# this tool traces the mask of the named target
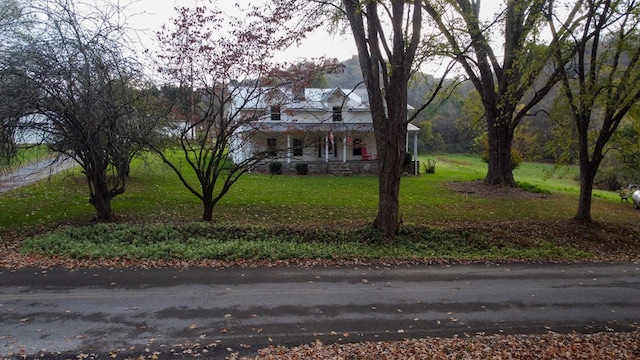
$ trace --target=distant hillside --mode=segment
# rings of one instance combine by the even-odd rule
[[[330,88],[339,87],[346,90],[350,90],[357,86],[358,92],[362,92],[366,93],[366,88],[362,82],[363,78],[358,59],[358,57],[354,55],[353,57],[342,62],[344,66],[344,70],[341,74],[325,74],[326,86]],[[429,75],[417,76],[415,81],[410,85],[408,97],[409,99],[409,104],[413,106],[419,106],[421,105],[428,87],[427,82],[432,83],[433,81],[433,77]]]
[[[337,74],[330,74],[324,75],[329,88],[339,87],[346,90],[350,90],[357,86],[360,89],[365,89],[364,84],[362,84],[363,78],[357,55],[351,58],[342,62],[344,66],[344,72]]]
[[[437,146],[446,143],[454,143],[464,142],[463,148],[468,149],[472,140],[468,139],[461,140],[456,138],[457,134],[453,120],[460,116],[462,101],[447,101],[443,104],[436,104],[426,109],[412,122],[421,128],[419,144],[420,152],[432,150]],[[342,62],[344,69],[342,73],[325,75],[326,86],[331,88],[338,87],[349,90],[357,86],[356,92],[365,99],[367,98],[366,88],[362,82],[363,78],[357,55]],[[432,76],[418,73],[410,84],[408,94],[408,104],[417,108],[423,105],[431,86],[435,80]]]

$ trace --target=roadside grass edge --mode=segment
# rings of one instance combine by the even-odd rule
[[[467,231],[444,230],[427,226],[415,225],[403,225],[400,234],[392,241],[387,241],[373,229],[366,227],[355,229],[333,229],[301,228],[282,226],[246,226],[196,222],[179,225],[159,224],[128,225],[124,224],[98,224],[90,226],[68,227],[25,239],[21,245],[21,254],[26,255],[33,254],[49,256],[60,256],[75,259],[92,259],[119,258],[149,260],[182,260],[186,261],[217,260],[231,262],[252,260],[265,261],[318,259],[344,261],[358,260],[372,262],[381,261],[432,262],[440,260],[453,262],[574,261],[588,261],[596,256],[592,253],[564,244],[557,244],[551,239],[531,239],[527,242],[507,243],[503,240],[497,240],[486,234]]]

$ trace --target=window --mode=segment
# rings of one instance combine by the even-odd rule
[[[276,138],[267,138],[267,153],[271,156],[276,156],[277,154],[277,143]]]
[[[274,121],[280,121],[281,119],[281,110],[280,105],[273,105],[275,106],[271,106],[271,120]]]
[[[353,142],[353,155],[356,156],[361,156],[362,154],[362,143],[361,139],[354,139]]]
[[[337,121],[342,121],[342,107],[340,106],[333,106],[333,121],[339,122]]]
[[[294,137],[293,142],[293,156],[303,156],[303,144],[301,139],[295,139]]]

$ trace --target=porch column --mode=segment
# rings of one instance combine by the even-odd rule
[[[287,164],[290,164],[291,162],[291,154],[292,156],[291,147],[291,136],[289,135],[287,135]]]
[[[405,152],[408,152],[409,148],[409,131],[407,131],[406,142]]]
[[[418,175],[418,164],[417,153],[418,137],[418,133],[416,132],[414,132],[414,175]]]
[[[343,162],[345,162],[346,164],[347,158],[347,139],[345,136],[343,139]]]
[[[329,162],[329,157],[328,153],[329,147],[329,138],[327,135],[325,138],[325,162]]]

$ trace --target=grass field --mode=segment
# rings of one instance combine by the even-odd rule
[[[215,225],[207,231],[225,233],[226,229],[240,227],[235,236],[220,238],[216,249],[203,245],[212,239],[195,232],[190,239],[163,234],[165,240],[155,240],[145,246],[146,250],[125,250],[130,256],[165,258],[172,255],[186,257],[185,243],[206,250],[190,255],[192,259],[250,257],[263,259],[297,257],[290,249],[298,249],[298,257],[327,258],[340,254],[348,257],[357,254],[370,258],[414,258],[519,259],[588,259],[593,257],[578,246],[568,247],[558,243],[558,235],[531,236],[523,247],[522,235],[510,246],[494,235],[469,237],[461,228],[473,229],[478,233],[502,223],[567,223],[574,213],[577,205],[578,188],[575,168],[555,169],[552,165],[525,163],[514,172],[517,181],[551,195],[537,196],[507,196],[455,191],[449,184],[483,179],[487,167],[478,157],[458,155],[438,155],[429,158],[437,161],[435,174],[402,177],[400,201],[404,235],[391,247],[383,242],[373,241],[366,228],[375,215],[377,204],[377,178],[373,176],[356,176],[348,177],[245,174],[214,210]],[[68,225],[91,225],[94,209],[88,204],[86,184],[78,169],[54,176],[46,181],[0,195],[0,226],[5,237],[21,239],[36,234],[24,249],[41,253],[50,253],[54,243],[62,244],[66,256],[87,257],[126,256],[116,248],[124,249],[126,241],[95,237],[96,243],[112,243],[96,253],[94,246],[79,243],[69,246]],[[131,223],[162,227],[159,233],[171,233],[179,226],[200,220],[202,204],[181,185],[175,175],[154,157],[134,161],[128,191],[113,200],[113,207],[119,219],[122,234],[130,231]],[[607,226],[637,229],[640,213],[629,204],[621,204],[617,193],[598,191],[594,194],[593,218]],[[252,239],[250,234],[276,228],[272,237]],[[299,244],[310,242],[317,244],[323,243],[326,248],[310,250]],[[94,230],[79,229],[70,238],[82,237],[85,232],[96,235]],[[293,228],[304,232],[298,238],[282,237],[293,232]],[[342,234],[327,243],[328,230]],[[61,226],[66,228],[51,235],[40,235]],[[438,230],[456,228],[443,236]],[[191,232],[179,227],[177,232]],[[236,248],[237,252],[219,249]]]
[[[548,199],[523,200],[518,198],[491,197],[485,198],[456,193],[448,187],[447,183],[482,179],[486,173],[486,165],[478,157],[457,155],[440,155],[433,158],[437,160],[436,173],[402,178],[400,203],[403,220],[408,223],[427,224],[440,221],[520,219],[569,219],[577,206],[578,189],[575,169],[554,170],[552,165],[524,163],[514,174],[517,181],[532,184],[551,193]],[[246,173],[217,207],[214,215],[218,221],[237,223],[266,224],[290,224],[328,226],[335,225],[358,226],[373,220],[377,205],[377,178],[373,176],[340,177],[328,176],[276,176]],[[0,228],[16,230],[26,227],[56,223],[80,223],[91,220],[94,210],[87,201],[86,182],[77,169],[53,177],[41,183],[0,195],[0,207],[4,210],[0,222]],[[114,212],[123,219],[134,221],[198,221],[201,215],[201,203],[183,187],[171,171],[152,158],[134,162],[127,192],[113,200]],[[595,191],[594,215],[596,219],[615,220],[616,214],[612,214],[611,209],[628,212],[631,217],[634,213],[630,207],[620,203],[616,192]]]

